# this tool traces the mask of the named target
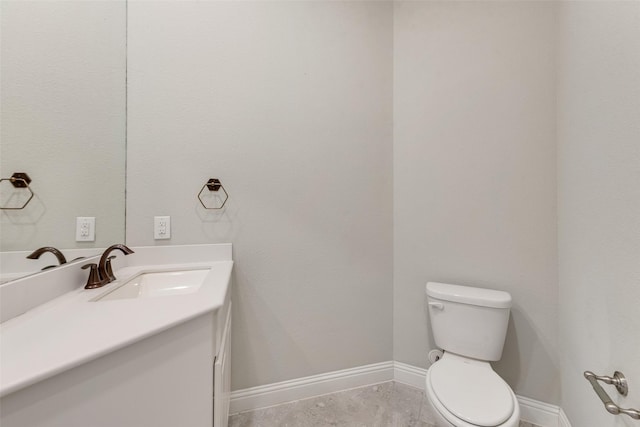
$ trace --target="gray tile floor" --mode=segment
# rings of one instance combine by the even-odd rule
[[[313,427],[328,426],[363,427],[433,427],[434,420],[425,401],[425,397],[422,391],[406,385],[391,381],[375,385],[363,387],[247,412],[232,415],[229,419],[229,427]],[[521,422],[520,427],[538,427],[529,423]]]

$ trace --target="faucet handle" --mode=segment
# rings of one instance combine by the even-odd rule
[[[98,269],[98,265],[94,263],[86,264],[80,268],[85,269],[90,268],[89,276],[86,284],[84,289],[92,289],[97,288],[102,286],[102,281],[99,274]]]
[[[106,261],[105,267],[106,279],[110,282],[116,280],[115,276],[112,269],[111,260],[117,258],[114,254],[113,256],[109,256]]]

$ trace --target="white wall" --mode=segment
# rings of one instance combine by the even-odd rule
[[[426,368],[428,350],[435,347],[430,333],[424,292],[426,281],[438,281],[508,290],[515,300],[503,360],[495,366],[518,394],[553,403],[559,403],[558,363],[556,353],[557,303],[555,125],[555,5],[550,2],[395,2],[394,27],[394,359]]]
[[[126,2],[118,0],[92,1],[52,1],[4,0],[0,3],[1,53],[0,178],[6,178],[15,172],[27,172],[32,180],[31,186],[35,196],[23,210],[0,210],[0,251],[33,250],[41,246],[55,246],[62,249],[103,247],[124,239],[125,176],[125,142]],[[76,216],[96,216],[96,242],[75,242]],[[0,183],[0,205],[13,196],[19,197],[27,191],[13,192],[13,188],[6,180]]]
[[[640,243],[640,2],[567,2],[562,4],[560,18],[558,93],[559,194],[560,320],[562,406],[575,427],[635,426],[639,423],[626,416],[613,416],[607,413],[582,374],[586,369],[601,375],[612,375],[615,370],[623,371],[629,381],[630,391],[628,398],[621,398],[612,386],[603,386],[620,406],[639,408],[640,402]]]
[[[128,2],[128,97],[127,244],[136,245],[233,242],[236,280],[233,350],[233,389],[238,389],[392,359],[392,5],[384,2]],[[231,196],[224,212],[205,211],[195,197],[208,177],[219,177]],[[153,241],[153,215],[171,215],[173,237],[167,241]]]

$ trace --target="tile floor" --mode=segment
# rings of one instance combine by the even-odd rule
[[[309,427],[332,426],[359,427],[434,427],[433,418],[427,405],[422,391],[406,385],[391,381],[376,385],[363,387],[247,412],[232,415],[229,419],[229,427]],[[521,422],[520,427],[538,427],[529,423]]]

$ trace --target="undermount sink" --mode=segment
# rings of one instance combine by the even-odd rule
[[[182,270],[178,271],[146,272],[138,274],[114,289],[92,300],[93,301],[100,301],[120,299],[133,299],[150,298],[188,294],[198,291],[208,273],[210,272],[210,268],[202,268],[204,269]]]

